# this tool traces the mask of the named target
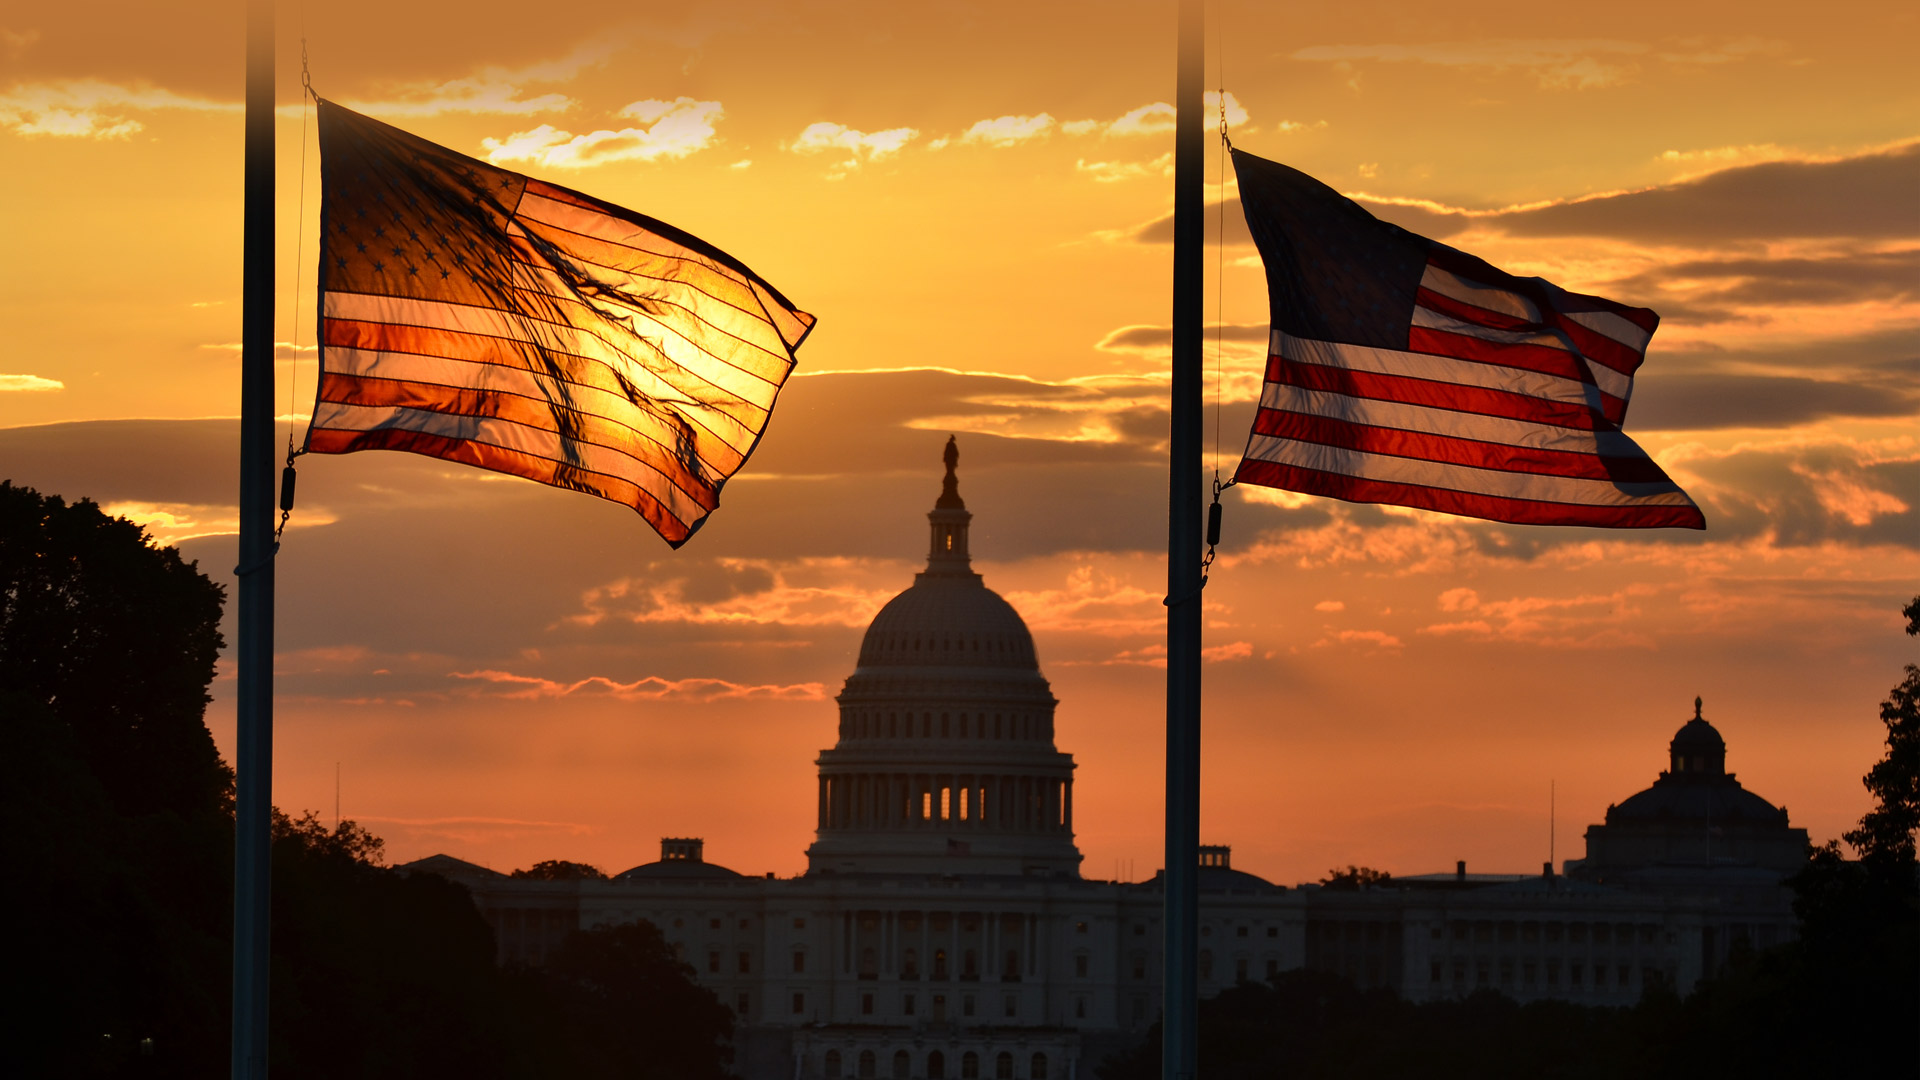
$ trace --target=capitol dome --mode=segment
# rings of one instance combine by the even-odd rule
[[[863,639],[856,667],[839,695],[839,741],[820,755],[819,837],[809,851],[810,873],[1077,874],[1081,856],[1072,842],[1072,759],[1053,746],[1054,699],[1024,619],[971,569],[969,545],[970,514],[958,492],[956,440],[948,439],[943,487],[931,513],[927,567],[875,616]]]
[[[1587,830],[1587,857],[1578,864],[1581,874],[1603,880],[1618,880],[1634,871],[1657,866],[1754,866],[1788,872],[1804,862],[1807,832],[1790,826],[1787,810],[1748,790],[1726,768],[1726,743],[1718,731],[1702,717],[1702,701],[1696,697],[1693,716],[1676,733],[1669,745],[1669,769],[1662,771],[1651,786],[1608,808],[1603,823]]]

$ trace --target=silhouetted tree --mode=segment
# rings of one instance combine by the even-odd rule
[[[543,860],[526,869],[516,869],[509,874],[511,878],[550,881],[607,880],[607,875],[594,865],[563,860]]]
[[[78,749],[120,812],[134,814],[167,811],[187,815],[222,808],[231,797],[231,772],[224,764],[201,718],[222,640],[218,629],[223,591],[171,548],[154,546],[139,525],[107,515],[87,499],[72,503],[0,480],[0,686],[44,705],[76,734]]]
[[[656,925],[644,921],[575,932],[550,957],[543,973],[555,1019],[570,1032],[568,1067],[551,1074],[590,1078],[643,1076],[672,1080],[725,1080],[731,1056],[732,1013],[711,992],[695,984],[691,967],[677,958]]]
[[[1920,666],[1907,664],[1904,680],[1893,688],[1881,707],[1881,718],[1887,729],[1885,755],[1862,780],[1876,803],[1863,817],[1857,828],[1843,835],[1848,843],[1860,852],[1862,860],[1896,877],[1912,877],[1916,859],[1915,832],[1920,829]],[[1909,621],[1906,630],[1909,635],[1920,633],[1920,596],[1903,610]]]
[[[1325,888],[1335,891],[1355,891],[1388,884],[1391,879],[1391,873],[1367,867],[1350,865],[1343,870],[1336,868],[1331,870],[1318,883]]]
[[[138,527],[97,510],[0,482],[0,822],[0,867],[6,867],[6,1008],[0,1009],[0,1075],[209,1078],[227,1072],[232,884],[231,776],[202,720],[219,639],[220,589],[168,548],[154,547]],[[494,936],[463,887],[431,874],[402,874],[385,867],[381,840],[350,820],[329,828],[310,812],[296,818],[274,812],[271,1059],[275,1077],[531,1077],[609,1074],[553,1067],[568,1060],[618,1063],[623,1075],[719,1077],[729,1016],[665,954],[620,944],[602,958],[586,943],[579,973],[564,979],[496,968]],[[652,1033],[644,1057],[630,1029]]]

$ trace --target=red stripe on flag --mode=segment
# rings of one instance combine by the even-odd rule
[[[1358,502],[1402,505],[1514,524],[1541,524],[1639,528],[1670,527],[1705,529],[1704,518],[1698,508],[1690,505],[1598,506],[1517,499],[1386,481],[1365,479],[1254,459],[1244,459],[1236,473],[1235,481]]]
[[[1659,320],[1658,314],[1649,309],[1629,306],[1603,297],[1572,292],[1554,287],[1548,287],[1539,279],[1521,278],[1503,271],[1482,259],[1448,246],[1435,243],[1428,261],[1431,265],[1468,279],[1493,287],[1506,289],[1528,297],[1543,310],[1580,311],[1604,311],[1620,316],[1650,334],[1656,330]]]
[[[1572,353],[1562,349],[1532,344],[1500,342],[1415,325],[1409,331],[1409,351],[1556,376],[1593,386],[1592,376]],[[1593,390],[1601,403],[1603,415],[1616,424],[1624,417],[1627,401],[1608,394],[1594,386]]]
[[[673,547],[679,548],[693,532],[645,490],[627,480],[558,464],[547,459],[476,441],[390,428],[370,431],[311,430],[307,449],[317,453],[341,454],[370,449],[396,450],[466,464],[596,496],[633,508]]]
[[[1469,323],[1497,330],[1520,331],[1537,329],[1539,325],[1513,314],[1486,309],[1434,291],[1422,285],[1417,291],[1417,305]]]
[[[1278,355],[1270,357],[1265,377],[1266,381],[1366,399],[1375,399],[1585,430],[1606,430],[1612,427],[1588,406],[1554,401],[1512,392],[1402,376],[1382,374],[1293,361]]]
[[[1599,454],[1549,450],[1367,425],[1310,414],[1262,408],[1256,414],[1253,429],[1260,434],[1390,456],[1455,464],[1483,469],[1627,483],[1672,482],[1656,463],[1645,457],[1604,457]]]
[[[516,395],[496,389],[480,389],[334,373],[321,388],[318,400],[338,404],[379,408],[405,408],[445,415],[501,420],[563,435],[570,441],[602,447],[628,456],[639,466],[662,474],[692,501],[710,511],[718,505],[710,484],[686,469],[670,447],[649,436],[601,415],[570,408],[558,402]],[[562,433],[561,420],[565,419],[568,429]]]

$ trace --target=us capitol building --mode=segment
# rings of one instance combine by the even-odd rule
[[[750,1080],[813,1078],[1075,1080],[1142,1036],[1160,1011],[1161,885],[1084,879],[1074,838],[1073,759],[1054,745],[1054,699],[1022,617],[970,568],[968,512],[956,484],[957,449],[950,438],[925,569],[875,616],[840,695],[837,743],[818,756],[817,834],[800,877],[748,877],[706,860],[701,839],[665,838],[659,858],[601,882],[520,880],[441,854],[405,866],[462,881],[495,931],[501,961],[538,964],[573,929],[650,920],[740,1021],[735,1069]],[[1274,884],[1232,868],[1227,846],[1201,848],[1201,994],[1299,967],[1318,967],[1419,1002],[1492,988],[1522,1001],[1544,998],[1627,1005],[1654,984],[1686,992],[1734,949],[1783,941],[1795,926],[1783,877],[1805,860],[1806,833],[1725,771],[1725,743],[1696,710],[1669,747],[1669,771],[1588,830],[1588,857],[1532,875],[1441,872],[1351,891]]]

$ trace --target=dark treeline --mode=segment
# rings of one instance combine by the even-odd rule
[[[1881,707],[1887,752],[1863,779],[1875,805],[1844,838],[1859,856],[1848,860],[1833,840],[1809,853],[1807,866],[1792,878],[1799,940],[1761,952],[1735,952],[1724,969],[1683,1000],[1670,991],[1652,990],[1633,1008],[1601,1008],[1549,1001],[1521,1005],[1490,989],[1461,1000],[1411,1004],[1385,988],[1363,991],[1330,972],[1296,971],[1230,989],[1200,1004],[1199,1067],[1205,1080],[1252,1080],[1273,1077],[1362,1080],[1414,1077],[1547,1080],[1654,1078],[1920,1076],[1920,879],[1916,878],[1915,830],[1920,827],[1920,667],[1910,664]],[[1101,1080],[1156,1080],[1160,1075],[1160,1031],[1156,1024],[1144,1045],[1101,1064]],[[1336,890],[1391,885],[1380,871],[1350,867],[1332,872],[1323,884]],[[1904,610],[1909,635],[1920,635],[1920,596]]]
[[[221,590],[171,549],[152,546],[137,525],[0,482],[0,821],[0,863],[6,870],[8,1008],[0,1010],[0,1076],[211,1077],[228,1072],[233,779],[202,721],[220,641]],[[541,970],[496,967],[493,937],[464,888],[436,876],[400,874],[382,865],[381,841],[349,821],[331,828],[311,815],[275,818],[273,858],[271,1061],[275,1077],[723,1077],[733,1018],[672,954],[658,930],[647,923],[574,934]]]

